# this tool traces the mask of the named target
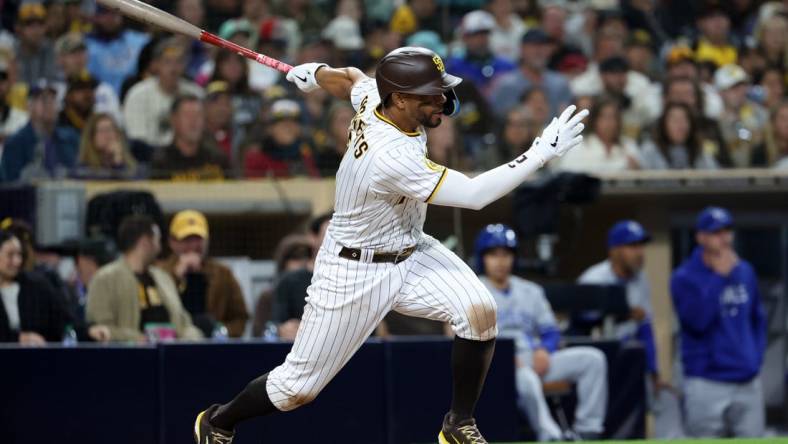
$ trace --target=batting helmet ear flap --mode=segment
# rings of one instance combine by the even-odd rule
[[[445,91],[446,101],[444,105],[442,113],[447,116],[454,116],[458,114],[460,109],[460,103],[458,98],[453,88],[452,88]]]

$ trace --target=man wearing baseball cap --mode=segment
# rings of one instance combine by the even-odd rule
[[[699,214],[695,225],[697,246],[689,257],[673,273],[671,280],[671,292],[681,329],[681,356],[684,374],[685,427],[689,435],[695,437],[760,437],[764,431],[764,401],[759,375],[766,346],[766,318],[761,304],[757,277],[750,263],[738,257],[733,248],[733,218],[727,210],[719,207],[708,207]]]
[[[514,70],[516,66],[508,60],[497,56],[492,52],[490,44],[490,35],[495,26],[495,20],[491,14],[482,10],[476,10],[464,15],[460,28],[465,51],[463,55],[452,57],[446,61],[447,70],[460,77],[470,80],[485,96],[489,98],[490,88],[493,82],[504,73]]]
[[[714,83],[722,98],[724,107],[719,119],[719,125],[724,140],[729,150],[732,162],[734,167],[745,168],[750,166],[751,153],[754,147],[762,142],[764,137],[763,131],[769,119],[768,112],[761,106],[746,97],[751,83],[749,77],[741,66],[734,64],[721,66],[714,74]]]
[[[195,325],[202,330],[206,337],[211,337],[217,327],[225,326],[230,337],[239,337],[243,334],[248,315],[244,299],[239,284],[228,267],[208,257],[209,239],[209,228],[205,215],[195,210],[185,210],[176,214],[171,221],[169,231],[169,244],[172,254],[161,266],[170,273],[175,281],[184,307],[190,314]]]
[[[494,104],[496,113],[499,117],[503,117],[513,108],[517,106],[524,92],[534,87],[540,87],[545,90],[551,109],[550,114],[556,114],[566,103],[570,103],[572,99],[572,92],[568,81],[565,76],[548,68],[552,40],[543,30],[536,28],[528,31],[521,40],[519,69],[510,71],[498,79],[492,87],[490,102]]]
[[[34,178],[51,177],[62,177],[75,165],[78,153],[74,144],[64,140],[60,132],[56,131],[58,103],[54,83],[41,79],[30,86],[28,101],[29,122],[6,140],[0,160],[0,182],[5,181],[29,180]]]
[[[641,224],[634,220],[620,220],[608,230],[607,243],[608,259],[589,267],[578,279],[579,284],[620,285],[625,287],[630,313],[629,319],[616,324],[616,337],[623,341],[637,340],[644,345],[647,364],[650,408],[655,417],[655,439],[673,439],[683,437],[679,419],[680,411],[675,398],[666,398],[671,392],[669,383],[660,379],[658,366],[657,353],[652,326],[653,312],[651,302],[651,284],[643,269],[645,258],[645,244],[651,241],[651,234],[643,228]]]
[[[87,47],[82,34],[72,32],[61,36],[55,43],[56,62],[62,74],[62,82],[57,83],[58,97],[61,101],[66,95],[69,79],[84,77],[87,72],[88,60]],[[102,112],[111,114],[117,123],[121,123],[120,103],[117,95],[111,85],[105,82],[100,82],[96,78],[94,92],[94,104],[93,111],[97,113]]]
[[[651,240],[651,235],[635,220],[621,220],[612,226],[608,232],[607,242],[608,258],[603,261],[588,268],[578,279],[579,284],[616,284],[625,286],[630,313],[629,320],[619,323],[616,327],[617,336],[623,340],[637,339],[641,341],[646,349],[647,365],[650,374],[656,379],[658,371],[651,321],[653,314],[651,306],[650,284],[643,270],[645,259],[644,245]]]
[[[18,39],[16,48],[17,62],[20,80],[30,85],[42,78],[49,80],[55,79],[56,74],[55,55],[52,43],[47,37],[46,19],[47,15],[46,8],[42,2],[32,1],[22,3],[18,10],[15,34]]]

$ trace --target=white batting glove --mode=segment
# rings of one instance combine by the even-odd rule
[[[571,149],[581,144],[583,140],[582,133],[585,125],[581,121],[589,114],[588,110],[582,110],[572,116],[577,107],[570,105],[561,114],[558,118],[554,118],[547,127],[543,130],[542,135],[535,140],[533,145],[528,151],[528,157],[535,155],[540,161],[542,165],[553,158],[562,156]]]
[[[294,83],[301,91],[310,92],[320,88],[317,82],[315,75],[319,68],[328,65],[324,63],[306,63],[294,67],[287,73],[286,78],[289,81]]]

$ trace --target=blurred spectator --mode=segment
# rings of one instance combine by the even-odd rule
[[[176,34],[174,38],[186,49],[185,54],[185,73],[188,78],[195,79],[200,70],[210,59],[210,55],[206,46],[203,42],[183,35]],[[176,16],[202,29],[204,25],[205,12],[202,0],[176,0],[175,9]]]
[[[652,80],[657,78],[656,65],[656,61],[652,39],[648,32],[639,28],[631,33],[625,45],[625,55],[629,68],[633,71],[641,74]]]
[[[52,43],[46,36],[46,28],[45,24],[46,14],[46,9],[42,3],[34,2],[20,4],[17,17],[16,35],[18,38],[16,50],[16,54],[19,66],[20,80],[29,85],[33,84],[40,79],[52,80],[56,78],[57,69],[55,65],[55,55]]]
[[[244,18],[226,20],[219,29],[218,33],[220,37],[244,47],[250,47],[252,42],[253,29],[251,24]]]
[[[159,228],[149,216],[133,215],[125,218],[118,228],[117,245],[122,256],[97,271],[88,289],[86,312],[88,320],[109,326],[111,341],[140,342],[145,340],[146,326],[149,332],[156,326],[169,325],[179,339],[201,339],[202,333],[193,325],[190,317],[181,304],[176,285],[167,272],[154,266],[154,262],[161,249]]]
[[[549,55],[549,38],[540,28],[527,31],[522,40],[520,64],[519,69],[508,73],[500,77],[491,88],[490,102],[495,105],[495,111],[499,116],[503,116],[516,105],[525,90],[536,86],[543,88],[547,94],[550,105],[550,115],[557,115],[563,107],[571,102],[571,93],[568,82],[564,76],[546,68]]]
[[[57,65],[61,72],[63,82],[57,83],[58,96],[61,101],[65,98],[68,79],[90,75],[87,69],[87,52],[85,42],[81,34],[69,33],[57,40],[55,44],[55,51],[57,55]],[[116,92],[107,82],[97,82],[94,91],[94,101],[93,112],[102,112],[111,114],[118,122],[121,118],[120,105]]]
[[[438,10],[438,3],[434,0],[407,0],[396,9],[391,17],[390,24],[390,29],[402,35],[408,35],[418,30],[429,30],[442,34],[441,15]]]
[[[255,317],[253,325],[253,336],[258,337],[268,328],[275,329],[283,339],[292,339],[295,335],[303,313],[307,288],[311,282],[313,261],[319,250],[333,213],[325,213],[314,218],[310,223],[306,238],[300,235],[291,235],[283,238],[277,246],[274,256],[277,267],[277,280],[274,284],[274,288],[269,291],[265,292],[261,296],[255,309]],[[311,251],[311,255],[307,256],[307,250]]]
[[[513,0],[492,0],[488,2],[487,9],[492,15],[495,21],[495,25],[492,30],[490,36],[490,44],[492,52],[497,56],[507,59],[513,63],[517,63],[520,55],[520,44],[522,37],[526,32],[526,28],[522,18],[514,12]]]
[[[596,102],[591,110],[587,127],[587,133],[582,145],[570,151],[558,160],[557,169],[579,172],[593,173],[623,171],[640,168],[640,156],[638,148],[634,141],[622,135],[622,118],[619,103],[616,99],[602,98]]]
[[[758,10],[761,2],[754,0],[739,0],[730,2],[722,2],[726,8],[727,14],[731,21],[731,33],[737,41],[746,44],[748,39],[752,36],[758,17]]]
[[[89,179],[132,179],[140,176],[140,172],[136,161],[130,153],[123,134],[113,117],[105,113],[96,113],[87,120],[81,136],[78,161],[78,165],[73,174],[76,178]]]
[[[70,152],[79,152],[80,138],[86,122],[92,114],[95,103],[95,89],[98,82],[86,71],[72,75],[67,78],[67,88],[63,102],[63,108],[58,117],[57,130],[66,150]]]
[[[210,337],[217,327],[225,326],[230,337],[239,337],[243,334],[248,316],[244,299],[240,286],[229,268],[208,256],[209,242],[209,230],[207,220],[203,214],[194,210],[185,210],[177,213],[171,221],[169,231],[169,244],[172,254],[161,266],[172,275],[178,288],[182,304],[191,315],[194,324],[198,326],[206,337]]]
[[[0,221],[0,230],[5,230],[10,232],[20,241],[22,249],[22,271],[33,271],[36,267],[36,253],[34,248],[33,231],[31,226],[26,222],[17,218],[6,217]]]
[[[359,22],[363,20],[361,6],[359,0],[341,0],[336,3],[335,17],[322,29],[321,36],[324,40],[331,42],[336,50],[343,56],[349,56],[365,47],[365,43],[361,33]]]
[[[130,140],[141,142],[151,147],[158,148],[172,143],[173,138],[172,127],[169,126],[173,102],[177,96],[186,95],[202,97],[203,93],[202,89],[195,84],[182,78],[185,67],[185,50],[172,39],[168,39],[159,43],[154,50],[153,60],[156,75],[141,81],[130,89],[124,103],[123,111],[126,131]]]
[[[235,134],[233,142],[233,152],[232,161],[236,161],[238,147],[248,128],[259,116],[262,103],[261,96],[250,89],[249,80],[249,66],[244,58],[229,51],[219,51],[216,57],[216,65],[210,81],[226,81],[231,96],[233,109],[232,116]]]
[[[153,62],[155,48],[157,47],[162,38],[158,36],[154,36],[153,38],[147,41],[139,52],[136,71],[124,79],[121,84],[120,101],[123,103],[130,89],[135,85],[143,80],[155,75],[155,70],[156,66]]]
[[[101,325],[94,325],[87,329],[79,326],[67,308],[63,299],[41,274],[22,270],[22,246],[18,238],[9,231],[0,230],[0,294],[2,301],[0,308],[0,342],[18,342],[22,345],[33,346],[40,346],[50,342],[58,342],[62,339],[67,328],[73,328],[81,340],[91,340],[105,341],[110,339],[109,329]]]
[[[270,320],[278,326],[278,338],[285,340],[293,340],[300,324],[300,320],[303,314],[307,289],[311,282],[314,257],[314,247],[308,236],[290,235],[281,240],[274,255],[277,265],[278,278],[274,289],[271,316]]]
[[[205,131],[206,137],[212,139],[216,146],[221,150],[231,163],[233,159],[233,147],[236,142],[232,119],[233,108],[228,83],[221,81],[214,81],[209,84],[206,89],[206,97],[204,101],[205,127]]]
[[[299,105],[291,99],[280,99],[273,103],[270,110],[265,135],[258,139],[254,137],[247,143],[244,152],[244,177],[289,177],[303,175],[314,177],[320,177],[313,155],[313,149],[310,141],[303,133],[299,119],[301,114]]]
[[[543,88],[535,87],[524,92],[522,98],[522,104],[524,109],[532,120],[537,126],[543,127],[548,124],[551,117],[550,112],[550,105],[546,93]]]
[[[681,103],[687,105],[692,111],[698,125],[698,130],[704,152],[714,156],[720,166],[729,167],[731,162],[727,146],[724,141],[720,127],[716,119],[703,114],[703,103],[709,103],[704,100],[705,94],[698,82],[686,77],[675,77],[668,79],[665,85],[663,98],[664,102],[663,107],[668,103]]]
[[[739,49],[737,60],[738,65],[742,67],[751,78],[758,78],[767,66],[766,60],[758,49],[747,46],[744,46]]]
[[[528,110],[523,107],[518,107],[509,111],[506,116],[504,122],[497,144],[488,147],[479,157],[476,170],[485,171],[495,167],[518,157],[526,150],[530,147],[536,137],[542,129],[531,116]]]
[[[355,112],[350,104],[343,102],[335,102],[329,109],[327,113],[327,123],[326,127],[327,131],[319,130],[315,133],[316,151],[316,165],[322,176],[327,177],[335,176],[347,148],[350,124],[355,114]]]
[[[565,35],[566,23],[569,13],[566,2],[562,1],[549,1],[542,2],[540,22],[541,27],[550,39],[551,48],[550,57],[552,57],[567,50],[565,43],[568,37]]]
[[[104,241],[99,239],[83,239],[76,242],[76,250],[74,254],[75,266],[76,270],[74,278],[69,284],[74,312],[79,321],[84,322],[86,318],[87,291],[93,277],[100,267],[104,266],[113,259]]]
[[[586,44],[591,45],[589,56],[591,58],[586,70],[583,74],[579,75],[572,80],[572,87],[575,94],[588,95],[595,95],[600,93],[602,89],[601,79],[599,77],[598,65],[604,60],[618,56],[624,56],[624,44],[627,38],[626,27],[615,25],[616,21],[610,21],[607,26],[596,28],[592,27]]]
[[[766,317],[761,303],[757,277],[750,263],[738,257],[733,248],[733,219],[727,210],[717,207],[707,207],[697,217],[695,239],[698,245],[689,257],[673,272],[671,280],[671,294],[681,328],[681,353],[684,375],[685,426],[690,436],[707,438],[728,436],[743,437],[761,437],[764,432],[764,400],[759,376],[766,347]]]
[[[699,135],[696,119],[688,105],[681,103],[669,103],[656,123],[653,139],[648,139],[643,143],[641,151],[641,167],[645,169],[717,169],[719,166],[713,154],[705,151]]]
[[[97,79],[110,85],[114,88],[116,94],[121,96],[121,89],[124,79],[134,74],[137,70],[138,58],[143,47],[149,41],[149,35],[125,28],[122,16],[116,11],[101,5],[97,3],[94,18],[94,28],[92,33],[87,36],[86,43],[88,54],[88,69]]]
[[[286,23],[277,17],[268,17],[260,23],[258,32],[257,47],[258,52],[279,60],[292,59],[296,57],[288,54],[288,44],[294,51],[300,47],[300,35],[295,39],[292,34],[298,34],[296,23],[291,20]],[[281,82],[284,76],[281,72],[256,62],[248,60],[249,70],[249,87],[256,91],[265,91]],[[309,58],[309,61],[319,61],[324,59],[321,57]],[[307,47],[306,43],[300,52],[303,53]]]
[[[718,118],[722,112],[723,106],[722,100],[713,84],[701,81],[698,64],[694,58],[695,52],[687,46],[679,44],[674,46],[669,50],[665,59],[666,71],[666,81],[670,81],[676,79],[687,79],[693,82],[699,83],[702,94],[698,95],[699,100],[696,106],[692,106],[693,109],[697,109],[706,117],[712,119]],[[660,96],[668,94],[667,88],[663,88],[661,92]],[[661,109],[662,103],[654,104],[657,109]],[[676,101],[674,96],[666,101],[671,102]]]
[[[314,2],[307,0],[290,0],[276,4],[279,8],[275,10],[287,32],[289,45],[288,51],[289,55],[293,56],[300,46],[302,42],[310,38],[317,37],[329,21],[324,8],[320,5]]]
[[[21,219],[8,217],[0,221],[0,229],[10,231],[21,242],[23,263],[22,267],[24,271],[34,272],[45,279],[63,303],[70,304],[73,299],[67,284],[61,276],[61,256],[63,248],[59,245],[47,246],[39,244],[36,240],[34,230],[29,223]]]
[[[786,95],[786,85],[784,80],[786,77],[783,70],[775,67],[770,67],[763,72],[758,83],[763,93],[763,101],[762,105],[768,110],[773,110],[782,103],[783,99]]]
[[[717,70],[714,77],[715,85],[721,94],[725,108],[720,118],[719,124],[734,167],[743,168],[749,167],[753,148],[763,142],[763,131],[768,119],[768,112],[753,101],[747,98],[749,87],[749,77],[739,65],[725,65]]]
[[[630,309],[630,317],[616,325],[616,337],[623,341],[639,340],[643,345],[646,353],[647,369],[654,384],[653,389],[659,388],[659,380],[656,351],[652,326],[653,313],[651,305],[650,283],[643,270],[645,259],[644,245],[651,240],[651,235],[635,220],[623,220],[614,224],[608,232],[607,242],[608,258],[586,269],[578,279],[578,284],[621,285],[625,287],[627,302]]]
[[[760,53],[765,59],[767,66],[774,67],[784,70],[788,68],[788,20],[785,16],[775,15],[764,20],[759,26],[756,32],[756,39],[758,43],[758,49]]]
[[[325,112],[332,100],[331,95],[325,89],[321,88],[307,94],[299,92],[299,98],[303,100],[302,104],[302,108],[305,112],[301,115],[300,120],[303,125],[302,129],[305,134],[310,134],[314,131],[318,130],[325,125]]]
[[[408,46],[423,47],[431,50],[437,54],[444,60],[448,55],[447,45],[442,41],[440,36],[435,31],[419,31],[410,35],[406,40],[405,45]],[[377,59],[376,55],[370,54],[370,56]]]
[[[460,28],[464,50],[463,55],[450,57],[446,62],[446,69],[465,80],[473,82],[485,97],[489,97],[491,86],[495,80],[507,72],[514,70],[516,66],[510,60],[499,57],[491,51],[490,40],[490,33],[495,27],[495,20],[492,15],[485,11],[477,10],[464,15]]]
[[[572,88],[575,95],[587,95],[596,96],[603,95],[617,99],[622,110],[623,132],[629,137],[635,139],[639,136],[641,129],[653,122],[659,115],[653,104],[659,102],[658,95],[658,89],[643,75],[630,69],[626,59],[621,56],[614,56],[599,61],[599,64],[590,66],[586,73],[572,81]]]
[[[777,107],[773,109],[769,123],[766,128],[765,142],[757,147],[753,152],[752,166],[765,167],[772,167],[782,169],[788,169],[788,101],[783,100]]]
[[[30,115],[28,123],[6,141],[0,162],[0,180],[6,181],[29,180],[36,178],[53,177],[64,177],[70,168],[74,166],[77,156],[77,147],[62,139],[60,132],[56,131],[57,111],[56,91],[53,84],[45,80],[41,80],[33,85],[30,90],[28,107]]]
[[[26,112],[15,107],[11,106],[7,98],[12,86],[9,76],[9,68],[8,64],[4,59],[0,57],[0,158],[2,158],[3,145],[7,138],[18,131],[27,123],[29,116]]]
[[[512,275],[518,243],[514,230],[502,224],[493,224],[484,228],[477,238],[475,246],[476,271],[481,274],[480,280],[495,298],[498,308],[497,318],[499,337],[514,339],[516,356],[516,385],[519,409],[526,415],[531,426],[540,441],[564,439],[563,433],[551,416],[542,391],[542,382],[566,380],[577,384],[577,404],[573,429],[584,439],[598,439],[603,431],[608,392],[607,383],[607,364],[604,354],[596,348],[579,346],[559,350],[560,332],[550,305],[541,286]]]
[[[718,1],[706,1],[699,14],[696,23],[699,32],[699,36],[696,45],[696,50],[695,57],[698,62],[711,62],[717,67],[734,63],[737,61],[737,49],[729,42],[730,20]]]
[[[219,180],[224,178],[229,169],[229,163],[226,156],[218,149],[212,141],[204,137],[205,120],[203,104],[196,96],[184,95],[176,98],[172,106],[170,117],[174,135],[172,144],[159,150],[155,155],[151,167],[151,174],[152,178],[175,180]]]

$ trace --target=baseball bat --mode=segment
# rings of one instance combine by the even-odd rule
[[[229,50],[249,59],[285,73],[291,70],[292,66],[283,62],[248,49],[201,29],[194,25],[182,19],[139,0],[96,0],[101,4],[110,9],[117,10],[120,14],[144,23],[156,26],[166,31],[183,35],[199,40],[217,47]]]

